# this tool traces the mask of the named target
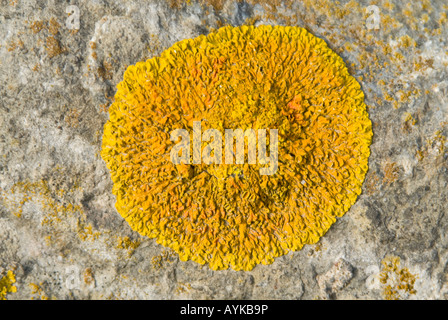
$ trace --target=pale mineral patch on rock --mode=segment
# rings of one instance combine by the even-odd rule
[[[321,298],[327,299],[332,298],[334,299],[337,292],[344,288],[354,276],[354,270],[352,265],[344,259],[340,258],[334,264],[331,269],[326,272],[325,274],[319,275],[316,278],[318,285],[320,289]]]

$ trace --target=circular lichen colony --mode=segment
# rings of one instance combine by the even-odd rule
[[[109,110],[110,118],[104,129],[102,156],[111,172],[117,209],[133,229],[176,251],[182,260],[190,259],[202,264],[208,263],[211,269],[251,270],[258,263],[269,264],[277,257],[317,242],[340,216],[347,212],[358,196],[368,168],[372,130],[360,86],[349,73],[342,59],[329,48],[325,42],[299,27],[244,26],[222,28],[206,36],[180,41],[156,57],[129,67],[125,73]],[[261,164],[240,164],[173,164],[169,154],[175,143],[169,137],[174,129],[185,129],[193,135],[194,121],[201,121],[203,131],[212,128],[224,133],[226,129],[278,129],[278,170],[272,175],[260,175]],[[202,149],[208,144],[202,141]]]

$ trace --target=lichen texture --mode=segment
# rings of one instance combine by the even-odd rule
[[[17,288],[13,284],[16,282],[14,274],[12,270],[8,271],[6,275],[0,279],[0,300],[7,300],[6,296],[7,296],[8,293],[13,293],[17,292]]]
[[[111,172],[117,209],[133,229],[176,251],[182,260],[192,260],[202,264],[209,263],[210,268],[216,270],[230,267],[236,270],[249,270],[259,263],[270,264],[277,257],[317,242],[337,219],[347,212],[357,199],[368,168],[372,130],[360,85],[349,73],[342,59],[327,46],[325,42],[299,27],[265,26],[224,27],[208,35],[180,41],[156,57],[129,67],[117,89],[114,102],[109,109],[110,119],[105,125],[101,154]],[[278,171],[273,175],[259,175],[260,164],[172,164],[169,153],[174,144],[170,139],[170,131],[183,128],[193,133],[193,121],[201,121],[203,130],[214,128],[224,133],[224,129],[278,129]]]

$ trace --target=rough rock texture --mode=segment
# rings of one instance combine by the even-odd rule
[[[77,1],[80,19],[79,29],[72,29],[74,16],[67,13],[67,1],[0,0],[0,204],[0,280],[10,269],[15,273],[17,292],[7,294],[7,299],[72,299],[105,298],[120,299],[378,299],[393,298],[418,299],[447,299],[448,219],[445,213],[447,207],[448,157],[447,147],[448,119],[448,6],[445,1],[375,1],[372,9],[370,1],[250,1],[113,0]],[[319,243],[276,259],[272,265],[259,265],[249,272],[215,271],[190,261],[180,262],[176,254],[132,231],[115,210],[109,173],[99,154],[103,127],[108,118],[107,109],[127,66],[157,55],[177,41],[202,34],[226,24],[268,24],[301,26],[325,40],[344,60],[364,89],[374,132],[368,173],[361,196],[349,212],[337,221]]]

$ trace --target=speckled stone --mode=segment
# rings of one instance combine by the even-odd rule
[[[140,2],[129,0],[79,1],[80,30],[72,29],[65,1],[1,0],[0,11],[0,167],[0,276],[13,269],[17,280],[17,292],[8,294],[9,299],[298,299],[388,299],[380,276],[386,256],[400,257],[400,264],[416,276],[415,293],[400,295],[409,299],[444,299],[448,297],[447,273],[448,243],[447,191],[448,171],[447,135],[448,131],[448,6],[445,1],[377,1],[376,8],[369,7],[370,1],[272,1],[209,1],[147,0]],[[109,173],[99,154],[103,127],[108,118],[107,109],[127,66],[158,55],[177,41],[207,33],[225,25],[264,24],[301,26],[325,40],[343,59],[364,90],[374,133],[368,172],[362,194],[349,211],[335,223],[319,243],[276,259],[272,265],[258,265],[250,272],[214,271],[191,261],[181,262],[176,254],[131,230],[114,208],[115,200]]]

